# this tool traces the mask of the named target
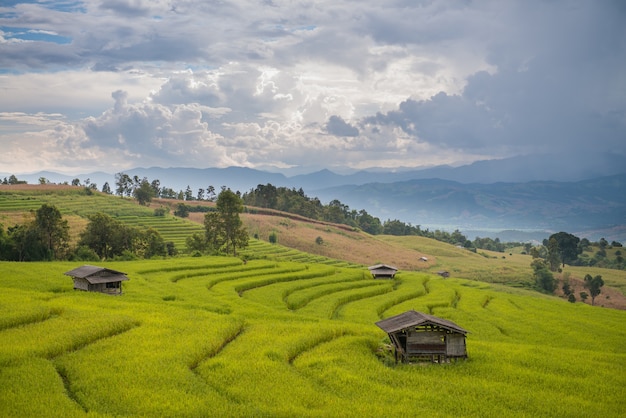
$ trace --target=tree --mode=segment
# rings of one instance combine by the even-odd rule
[[[144,258],[150,258],[156,256],[167,256],[167,250],[166,245],[160,234],[154,228],[149,228],[141,234],[140,240],[142,249],[141,254]]]
[[[79,245],[83,245],[90,248],[103,260],[122,255],[125,251],[134,253],[137,249],[137,244],[140,237],[140,233],[139,229],[129,226],[119,221],[104,213],[97,213],[89,216],[89,222],[86,228],[80,235]]]
[[[188,185],[185,191],[184,195],[184,199],[187,201],[191,201],[195,198],[193,198],[193,193],[191,187]]]
[[[370,234],[375,235],[382,233],[383,228],[379,218],[373,216],[369,214],[364,210],[358,212],[357,218],[358,226],[364,231]]]
[[[544,292],[553,293],[556,288],[556,282],[553,275],[545,261],[541,259],[537,258],[532,261],[531,266],[534,272],[533,276],[535,280],[535,284],[537,289]]]
[[[213,251],[217,252],[221,246],[223,241],[221,225],[220,224],[220,217],[218,212],[207,212],[204,217],[205,237],[205,250]],[[186,241],[189,248],[190,248],[190,241]]]
[[[150,184],[153,191],[153,195],[154,197],[158,197],[160,194],[161,193],[160,180],[156,179],[150,183]]]
[[[49,253],[52,259],[61,259],[66,257],[69,247],[69,226],[67,220],[63,220],[60,211],[54,206],[44,204],[36,211],[35,222],[36,228],[41,237],[42,243]]]
[[[131,178],[125,173],[121,172],[115,174],[116,194],[121,197],[126,196],[130,196],[132,192],[132,186],[133,182]]]
[[[587,250],[591,247],[591,242],[586,238],[582,238],[579,244],[579,249],[580,253]]]
[[[548,256],[547,261],[549,265],[550,271],[557,271],[559,267],[561,262],[560,249],[558,242],[552,235],[549,239],[547,247],[548,251]]]
[[[91,249],[98,255],[101,260],[108,259],[111,255],[112,257],[114,236],[116,227],[121,225],[118,222],[108,215],[101,213],[96,213],[88,217],[89,222],[85,230],[80,235],[79,245],[81,245]]]
[[[189,216],[189,206],[183,203],[178,203],[173,215],[183,218],[185,218]]]
[[[593,278],[591,275],[587,274],[584,279],[584,287],[589,290],[591,297],[592,302],[592,306],[594,305],[595,299],[601,292],[601,288],[604,284],[604,282],[601,275],[597,275]]]
[[[222,249],[227,253],[232,252],[233,256],[237,256],[237,248],[245,248],[248,244],[248,234],[241,220],[239,215],[243,210],[243,200],[229,189],[223,189],[218,196],[216,206],[217,212],[208,212],[205,216],[205,234],[206,240],[209,246],[215,249]]]
[[[186,238],[186,243],[187,251],[193,254],[194,252],[203,253],[207,252],[208,248],[208,244],[205,236],[199,233],[195,233]]]
[[[236,256],[236,247],[242,248],[247,246],[248,242],[248,235],[246,230],[242,223],[239,214],[243,212],[243,203],[240,197],[233,193],[229,188],[220,192],[217,199],[216,206],[221,222],[221,226],[223,229],[225,245],[227,254],[232,248],[233,256]]]
[[[568,279],[564,280],[562,287],[563,292],[565,296],[568,296],[572,294],[572,289]]]
[[[33,223],[35,222],[30,222],[25,224],[17,225],[8,228],[8,235],[12,244],[12,251],[14,255],[13,260],[18,261],[39,261],[44,260],[49,257],[49,254],[41,239],[41,237]]]
[[[110,186],[108,182],[105,182],[102,188],[102,193],[108,194],[112,194],[112,192]]]
[[[136,187],[133,192],[134,197],[135,197],[140,205],[147,205],[151,202],[154,195],[154,189],[145,177],[140,183],[139,187]]]
[[[215,187],[211,185],[210,184],[207,188],[207,200],[212,201],[215,197]]]
[[[550,236],[549,240],[555,239],[558,244],[559,256],[560,260],[563,265],[568,264],[573,264],[577,259],[578,255],[582,253],[582,250],[579,245],[581,239],[574,235],[564,232],[558,232]]]

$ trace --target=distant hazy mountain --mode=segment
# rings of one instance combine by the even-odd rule
[[[390,183],[372,183],[355,186],[341,186],[317,190],[313,193],[323,201],[335,198],[352,208],[363,208],[383,221],[389,219],[397,219],[417,225],[451,229],[482,231],[481,236],[494,235],[487,232],[509,229],[528,231],[557,231],[577,232],[595,239],[597,234],[622,241],[626,238],[626,232],[623,228],[626,224],[626,174],[575,182],[551,182],[539,181],[522,183],[464,184],[447,180],[429,179]]]
[[[217,190],[224,186],[236,191],[245,192],[258,185],[270,183],[276,186],[302,188],[308,194],[315,190],[344,185],[362,185],[370,183],[391,183],[419,179],[436,179],[448,180],[464,183],[493,183],[498,182],[521,183],[532,181],[576,181],[618,174],[626,172],[626,157],[607,154],[598,154],[581,158],[569,156],[539,155],[480,161],[460,167],[440,166],[420,170],[399,168],[393,171],[380,169],[361,171],[350,174],[338,174],[326,169],[306,174],[287,176],[283,174],[241,167],[217,168],[136,168],[123,171],[130,176],[146,177],[150,180],[159,179],[162,186],[184,191],[188,186],[196,193],[199,188],[207,188],[210,184]],[[76,177],[84,184],[87,179],[92,183],[96,183],[100,190],[105,181],[114,189],[115,173],[105,173],[101,172],[73,175],[67,175],[50,172],[40,172],[32,174],[19,174],[18,178],[35,185],[41,176],[55,183],[71,182]],[[7,177],[13,173],[0,173],[0,177]]]
[[[289,177],[283,174],[239,167],[198,169],[194,168],[137,168],[124,171],[128,176],[160,180],[161,186],[184,192],[189,185],[195,197],[199,189],[213,186],[218,192],[222,186],[244,193],[262,183],[301,189],[310,197],[318,197],[324,204],[336,199],[356,210],[363,209],[382,220],[395,219],[426,227],[476,232],[479,236],[495,236],[503,229],[524,230],[526,235],[519,235],[520,240],[545,236],[545,231],[579,232],[584,236],[596,239],[600,237],[626,241],[626,158],[603,153],[580,160],[565,156],[531,156],[497,160],[482,161],[459,167],[442,166],[419,170],[404,170],[400,168],[394,172],[380,170],[362,171],[344,175],[325,170]],[[107,181],[111,189],[115,191],[115,173],[97,172],[72,176],[49,172],[40,172],[26,175],[16,175],[19,179],[35,185],[41,176],[54,183],[72,182],[76,177],[83,185],[88,181],[96,184],[99,191]],[[0,173],[0,177],[8,177],[12,173]]]

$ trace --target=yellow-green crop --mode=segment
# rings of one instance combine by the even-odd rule
[[[242,416],[279,417],[374,417],[398,414],[413,416],[473,417],[620,417],[626,409],[626,313],[557,299],[522,289],[421,273],[402,272],[393,280],[374,280],[365,268],[317,264],[307,257],[304,262],[252,260],[245,264],[233,257],[203,257],[104,263],[108,267],[128,273],[121,297],[72,290],[72,280],[62,274],[80,263],[0,263],[0,417],[106,417],[129,416],[171,417]],[[374,324],[378,320],[410,309],[420,310],[448,319],[470,331],[467,338],[468,360],[446,364],[395,364],[389,355],[387,336]]]

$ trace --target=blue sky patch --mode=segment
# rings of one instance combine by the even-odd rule
[[[43,0],[25,0],[20,1],[14,0],[5,0],[2,2],[4,7],[14,7],[19,4],[36,4],[46,8],[52,10],[63,12],[80,12],[85,13],[86,9],[82,1],[69,0],[65,1]]]
[[[50,31],[33,29],[0,26],[0,31],[4,32],[4,36],[6,40],[14,39],[18,39],[26,41],[30,41],[49,42],[59,44],[71,44],[72,38],[70,37],[62,36]]]

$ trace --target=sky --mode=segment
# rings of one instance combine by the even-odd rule
[[[245,167],[302,174],[325,168],[338,172],[371,168],[419,168],[445,164],[456,166],[481,160],[538,154],[571,154],[585,158],[592,153],[626,154],[626,2],[619,0],[485,0],[295,1],[279,0],[91,0],[0,1],[0,173],[26,173],[50,170],[68,174],[101,171],[113,173],[136,167]]]

